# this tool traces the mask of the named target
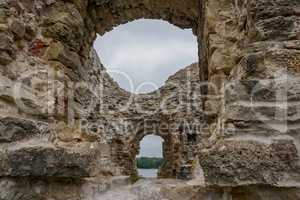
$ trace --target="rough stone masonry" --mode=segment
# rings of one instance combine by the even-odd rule
[[[239,200],[300,199],[300,40],[300,0],[85,0],[0,0],[0,200],[90,200],[97,199],[91,194],[104,192],[114,187],[119,177],[136,176],[135,157],[138,153],[140,139],[149,134],[157,134],[164,139],[163,149],[166,162],[158,174],[162,178],[171,178],[180,181],[193,181],[193,186],[188,184],[177,188],[161,190],[169,199],[209,200],[230,199]],[[139,95],[122,90],[109,76],[92,47],[93,42],[98,34],[102,35],[117,26],[139,18],[163,19],[181,28],[192,28],[199,42],[199,63],[193,64],[169,78],[165,85],[155,92]],[[178,195],[184,191],[189,195]],[[139,199],[150,199],[144,196]]]

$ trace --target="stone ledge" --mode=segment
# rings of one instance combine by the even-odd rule
[[[56,148],[48,144],[48,146],[45,144],[41,144],[41,146],[24,146],[18,145],[21,147],[14,149],[8,149],[6,153],[2,152],[0,157],[5,158],[1,160],[7,160],[7,163],[4,163],[4,169],[1,169],[0,176],[11,177],[45,177],[68,178],[77,178],[90,177],[91,175],[90,167],[95,159],[92,153],[87,154],[83,154],[79,153],[69,152],[65,149],[61,148]]]

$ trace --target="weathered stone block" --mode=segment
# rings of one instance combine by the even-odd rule
[[[28,139],[33,136],[37,136],[42,137],[43,135],[48,133],[41,130],[43,125],[41,123],[39,128],[38,124],[32,121],[23,119],[13,118],[7,117],[5,118],[1,118],[0,121],[0,143],[3,142],[14,142],[19,141],[24,139]]]
[[[249,2],[249,6],[247,7],[249,15],[248,23],[249,27],[249,32],[257,32],[255,38],[258,40],[275,40],[279,41],[295,39],[299,38],[300,25],[296,23],[299,19],[298,15],[300,6],[299,2],[294,0],[289,0],[285,1],[281,0],[253,0]],[[249,35],[255,35],[254,33],[249,33]]]
[[[0,23],[4,23],[2,24],[7,23],[8,15],[8,10],[0,7]]]
[[[75,178],[90,177],[90,166],[94,160],[93,155],[82,155],[78,153],[69,152],[61,148],[50,147],[42,146],[38,146],[28,147],[24,146],[13,150],[8,151],[7,155],[9,170],[10,171],[6,172],[1,170],[1,174],[4,175],[14,177],[54,177]]]
[[[81,15],[77,9],[73,4],[58,4],[56,8],[50,9],[49,13],[47,13],[43,23],[43,27],[42,33],[44,36],[54,38],[59,41],[64,43],[67,46],[75,51],[79,51],[81,49],[81,45],[83,45],[83,41],[89,39],[89,37],[85,31],[85,27],[83,19]]]
[[[2,65],[6,65],[12,62],[13,60],[13,59],[6,51],[0,50],[0,64]]]
[[[25,26],[24,23],[23,23],[20,21],[16,19],[15,19],[11,22],[10,27],[10,29],[14,34],[16,37],[20,39],[23,38],[26,32]]]
[[[241,80],[229,82],[225,85],[225,96],[224,96],[226,104],[230,104],[236,102],[242,102],[242,101],[250,103],[269,103],[273,102],[274,104],[279,103],[283,103],[283,101],[293,102],[297,102],[300,100],[299,96],[300,92],[300,79],[296,77],[285,75],[287,77],[279,77],[275,79],[257,80],[258,79],[248,80]]]
[[[199,157],[201,166],[204,171],[206,182],[212,185],[222,185],[224,186],[229,185],[258,184],[258,183],[262,184],[277,185],[282,183],[287,185],[290,180],[291,185],[297,178],[293,175],[299,172],[299,167],[297,163],[299,159],[295,144],[290,140],[281,140],[279,141],[275,141],[270,144],[266,144],[249,141],[231,141],[221,142],[212,149],[204,153]]]
[[[71,68],[74,71],[78,71],[81,67],[81,61],[77,53],[71,51],[65,47],[62,43],[58,42],[53,42],[55,43],[51,43],[49,47],[45,53],[45,58],[49,60],[50,61],[58,61],[60,62],[67,67]]]

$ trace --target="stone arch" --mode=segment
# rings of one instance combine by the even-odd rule
[[[181,28],[192,28],[196,34],[200,11],[200,0],[193,0],[185,2],[184,3],[180,0],[168,0],[164,1],[158,0],[134,0],[136,1],[128,0],[124,1],[120,0],[105,0],[107,1],[92,0],[89,5],[94,11],[93,18],[94,19],[97,33],[101,35],[110,30],[114,27],[140,18],[157,19],[165,20]]]
[[[164,165],[159,169],[158,176],[160,178],[176,178],[177,174],[176,171],[178,167],[179,163],[177,163],[178,159],[174,159],[180,154],[179,149],[180,151],[179,142],[177,136],[173,134],[161,132],[162,131],[147,132],[140,130],[135,135],[132,140],[129,141],[130,160],[132,161],[132,164],[130,165],[129,172],[130,175],[137,175],[137,170],[135,161],[136,157],[139,153],[140,149],[140,143],[143,139],[144,138],[149,135],[155,135],[161,137],[163,140],[162,148],[165,161]]]
[[[193,34],[198,38],[199,59],[200,77],[201,81],[207,81],[209,77],[206,48],[206,42],[202,40],[205,37],[204,32],[205,23],[201,23],[204,19],[205,14],[203,10],[204,8],[204,3],[200,0],[191,0],[183,3],[181,0],[135,0],[137,1],[129,0],[93,0],[88,3],[89,20],[87,20],[89,25],[93,25],[89,28],[94,30],[89,46],[90,46],[96,38],[98,34],[103,35],[118,26],[135,20],[144,18],[147,19],[158,19],[166,21],[180,28],[185,29],[189,28],[193,30]],[[201,93],[207,93],[207,89],[204,85]]]
[[[202,34],[203,24],[201,23],[203,15],[201,11],[202,1],[196,0],[192,0],[184,3],[180,0],[170,0],[166,1],[158,0],[140,0],[136,1],[128,0],[124,1],[118,0],[92,0],[87,2],[81,1],[73,4],[68,2],[64,2],[58,1],[45,8],[41,24],[41,32],[46,41],[52,41],[56,42],[50,45],[46,42],[37,40],[30,44],[35,48],[29,49],[35,53],[43,52],[45,47],[50,47],[50,54],[44,57],[50,61],[59,61],[65,66],[69,68],[73,71],[71,76],[77,75],[72,80],[80,80],[89,76],[87,73],[90,62],[91,47],[98,34],[102,35],[108,32],[117,26],[134,20],[143,18],[152,19],[160,19],[166,21],[183,29],[187,28],[191,28],[198,39],[199,52],[199,61],[203,62],[205,58],[205,52],[202,43]],[[206,81],[208,74],[207,65],[200,65],[200,72],[201,81]],[[58,49],[62,52],[57,52]]]

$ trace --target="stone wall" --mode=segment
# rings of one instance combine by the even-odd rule
[[[134,159],[139,150],[139,141],[148,134],[158,134],[165,140],[164,153],[167,163],[160,171],[161,177],[186,179],[201,178],[206,186],[213,186],[220,189],[233,188],[233,197],[244,200],[249,192],[254,198],[253,189],[259,185],[267,185],[265,191],[293,190],[294,196],[290,199],[297,199],[299,183],[299,115],[297,111],[299,98],[299,68],[300,2],[296,0],[193,0],[184,2],[177,0],[124,0],[72,0],[68,1],[56,0],[1,0],[0,7],[0,185],[9,189],[0,189],[0,199],[14,199],[16,194],[23,194],[22,199],[46,199],[57,191],[61,183],[72,191],[90,185],[106,185],[104,180],[108,180],[112,177],[136,174]],[[142,17],[166,20],[182,28],[192,28],[199,41],[200,64],[194,64],[170,77],[164,86],[153,93],[138,95],[122,90],[109,76],[92,47],[96,34],[103,34],[116,26]],[[42,196],[28,192],[29,187],[39,188],[39,182],[46,188]],[[63,199],[63,195],[51,198]],[[79,199],[78,195],[74,195],[71,199]],[[243,188],[240,196],[238,188]],[[97,178],[96,183],[90,178]]]
[[[216,142],[213,148],[205,153],[201,163],[202,167],[210,171],[208,176],[212,183],[217,185],[266,184],[281,186],[298,186],[299,174],[299,148],[298,125],[299,115],[297,110],[298,106],[298,95],[299,91],[297,66],[299,65],[300,52],[297,46],[299,38],[299,1],[264,0],[234,1],[206,1],[206,25],[205,34],[207,43],[209,78],[214,85],[221,85],[220,100],[213,99],[206,102],[207,110],[217,111],[216,125],[218,123]],[[215,86],[209,90],[211,94],[218,92]],[[215,160],[208,161],[211,155],[215,155]]]

